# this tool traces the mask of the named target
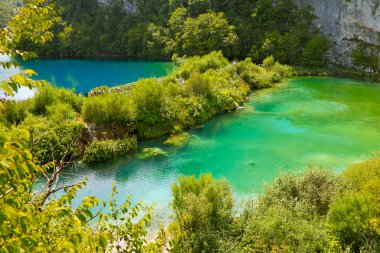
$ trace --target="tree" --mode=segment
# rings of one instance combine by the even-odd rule
[[[316,67],[322,67],[326,65],[327,61],[326,54],[327,52],[330,48],[330,43],[326,37],[322,35],[319,35],[309,40],[304,49],[302,56],[302,63],[307,66]]]
[[[146,241],[142,238],[146,235],[145,225],[149,222],[151,209],[138,218],[137,217],[142,209],[142,203],[132,207],[129,196],[121,206],[116,205],[115,195],[117,191],[114,186],[109,204],[111,210],[108,214],[101,213],[106,204],[99,205],[99,201],[94,197],[85,197],[77,208],[73,208],[71,204],[77,192],[86,182],[82,182],[72,185],[60,185],[58,179],[60,174],[66,165],[65,154],[60,161],[41,165],[36,165],[30,152],[22,145],[30,140],[28,132],[17,129],[6,121],[2,113],[0,116],[0,252],[103,252],[107,251],[142,252]],[[33,53],[15,51],[15,45],[21,37],[30,39],[35,43],[40,44],[52,39],[52,35],[49,31],[53,24],[50,18],[54,16],[54,8],[50,5],[46,5],[44,1],[30,0],[9,23],[8,27],[0,31],[0,54],[21,55],[24,59],[33,56]],[[20,74],[2,82],[0,88],[12,94],[21,86],[33,87],[36,83]],[[45,187],[38,192],[33,192],[32,185],[41,176],[46,178],[47,182]],[[49,198],[58,191],[64,191],[61,197]],[[100,206],[100,211],[93,211],[96,206]],[[47,108],[47,113],[51,113],[51,109]],[[0,109],[3,110],[3,104],[0,104]],[[94,224],[92,220],[98,221]]]
[[[208,12],[200,15],[196,18],[187,18],[184,24],[183,32],[181,35],[181,40],[183,44],[181,46],[181,52],[186,55],[204,55],[215,50],[222,50],[224,54],[228,57],[232,56],[234,53],[234,47],[238,39],[234,27],[229,24],[223,13]]]

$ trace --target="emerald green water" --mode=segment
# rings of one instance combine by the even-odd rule
[[[309,166],[316,166],[330,168],[337,171],[353,163],[368,157],[372,151],[380,150],[380,84],[370,84],[349,80],[326,78],[298,78],[289,81],[274,89],[255,92],[242,110],[219,116],[209,121],[201,128],[191,130],[192,140],[185,146],[179,149],[161,144],[164,138],[142,143],[141,147],[159,147],[169,152],[168,157],[140,160],[132,157],[90,166],[78,165],[75,171],[67,172],[64,179],[70,183],[88,176],[88,185],[81,191],[80,196],[94,195],[101,199],[108,199],[113,182],[117,180],[120,199],[132,193],[134,201],[143,200],[147,203],[157,202],[158,207],[166,206],[171,197],[170,186],[180,175],[190,175],[210,172],[217,178],[224,177],[229,181],[237,197],[242,197],[260,192],[265,182],[269,182],[282,172],[304,170]]]

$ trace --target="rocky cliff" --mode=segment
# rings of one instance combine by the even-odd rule
[[[302,8],[311,7],[315,16],[316,16],[315,23],[322,33],[328,36],[333,43],[333,47],[330,53],[331,60],[343,65],[349,66],[352,64],[349,55],[350,50],[356,46],[359,41],[373,45],[378,45],[380,38],[380,0],[294,0],[298,6]]]

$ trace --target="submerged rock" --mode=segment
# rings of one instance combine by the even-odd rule
[[[164,144],[178,146],[183,146],[188,143],[191,137],[192,136],[188,133],[183,132],[183,133],[174,134],[170,136],[169,137],[165,142],[164,140]]]
[[[164,156],[168,156],[167,152],[166,152],[159,148],[144,148],[142,152],[138,154],[137,153],[137,158],[142,159],[146,159],[151,157]]]

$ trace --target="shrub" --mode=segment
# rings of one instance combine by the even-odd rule
[[[46,108],[46,114],[48,117],[50,119],[54,121],[59,122],[66,120],[74,120],[76,116],[76,114],[70,104],[69,104],[57,102],[47,107]]]
[[[74,159],[80,154],[77,154],[76,140],[84,129],[83,123],[73,120],[68,120],[68,119],[59,121],[58,119],[62,119],[60,113],[58,112],[59,117],[54,115],[52,119],[45,118],[47,117],[36,116],[29,114],[25,120],[19,126],[19,128],[28,130],[30,134],[30,138],[27,144],[36,162],[43,164],[53,161],[60,161],[66,154],[66,160]]]
[[[137,139],[134,137],[126,137],[121,140],[103,140],[105,141],[94,140],[90,145],[86,147],[83,159],[84,162],[89,163],[104,161],[113,159],[114,158],[125,155],[130,152],[133,152],[137,150]]]
[[[224,180],[214,180],[210,174],[202,174],[197,180],[194,176],[180,177],[177,182],[172,185],[173,200],[171,204],[175,219],[170,228],[174,237],[171,243],[173,252],[209,252],[219,248],[220,241],[223,236],[223,231],[230,226],[232,219],[232,193],[228,183]]]
[[[70,104],[75,111],[80,112],[83,101],[83,97],[77,96],[72,90],[68,90],[64,88],[57,88],[52,86],[48,84],[44,84],[46,85],[39,87],[35,95],[32,99],[34,102],[34,107],[33,112],[38,115],[44,115],[46,112],[46,108],[56,102],[60,102]]]
[[[307,216],[311,218],[315,215],[326,215],[329,209],[330,204],[332,203],[335,197],[340,195],[344,188],[344,184],[340,181],[338,177],[328,170],[316,169],[311,169],[299,176],[293,173],[286,174],[275,179],[273,183],[265,187],[265,194],[260,197],[259,206],[264,209],[269,207],[275,203],[290,207],[291,208],[302,208],[306,212]]]
[[[303,218],[295,211],[281,204],[274,203],[264,210],[256,209],[250,210],[250,219],[243,225],[244,233],[242,241],[243,248],[246,249],[242,252],[321,252],[327,242],[328,238],[327,234],[324,228],[322,220],[310,220]]]
[[[379,206],[373,204],[378,195],[376,197],[362,193],[347,192],[343,197],[336,200],[331,206],[331,208],[328,214],[328,227],[331,233],[340,243],[344,250],[355,252],[379,252],[380,248],[380,228],[379,224],[380,220],[380,211]]]
[[[274,66],[275,62],[275,60],[273,56],[272,55],[267,57],[263,60],[263,66],[264,68],[268,68],[268,69]]]
[[[343,178],[348,181],[353,190],[358,191],[375,196],[377,196],[380,192],[380,157],[375,157],[368,160],[351,166],[344,170],[342,174]],[[376,198],[379,205],[380,205],[380,199]]]
[[[28,112],[32,111],[33,107],[33,102],[31,99],[27,99],[29,100],[18,101],[10,103],[6,103],[5,106],[5,116],[8,121],[13,124],[18,124],[22,122],[27,116]]]
[[[211,95],[211,92],[210,81],[206,75],[203,75],[195,72],[190,75],[190,76],[188,80],[186,80],[184,88],[186,93],[186,94],[190,95],[199,96],[203,96],[207,97]]]
[[[130,96],[122,94],[114,93],[104,95],[100,96],[92,96],[87,98],[84,103],[82,109],[82,114],[85,119],[90,122],[94,122],[98,124],[118,123],[119,124],[124,125],[135,120],[136,116],[136,108],[135,103],[131,100]]]
[[[144,123],[148,125],[153,125],[163,120],[162,115],[162,108],[164,100],[163,91],[163,85],[156,80],[152,78],[150,79],[144,79],[134,83],[131,89],[130,94],[131,98],[136,106],[136,112],[137,120]]]
[[[218,69],[226,67],[229,63],[227,59],[223,55],[222,51],[214,51],[202,57],[196,56],[189,58],[179,58],[173,57],[173,59],[179,67],[179,68],[175,74],[180,77],[186,79],[190,77],[191,73],[196,72],[203,73],[210,69]]]

